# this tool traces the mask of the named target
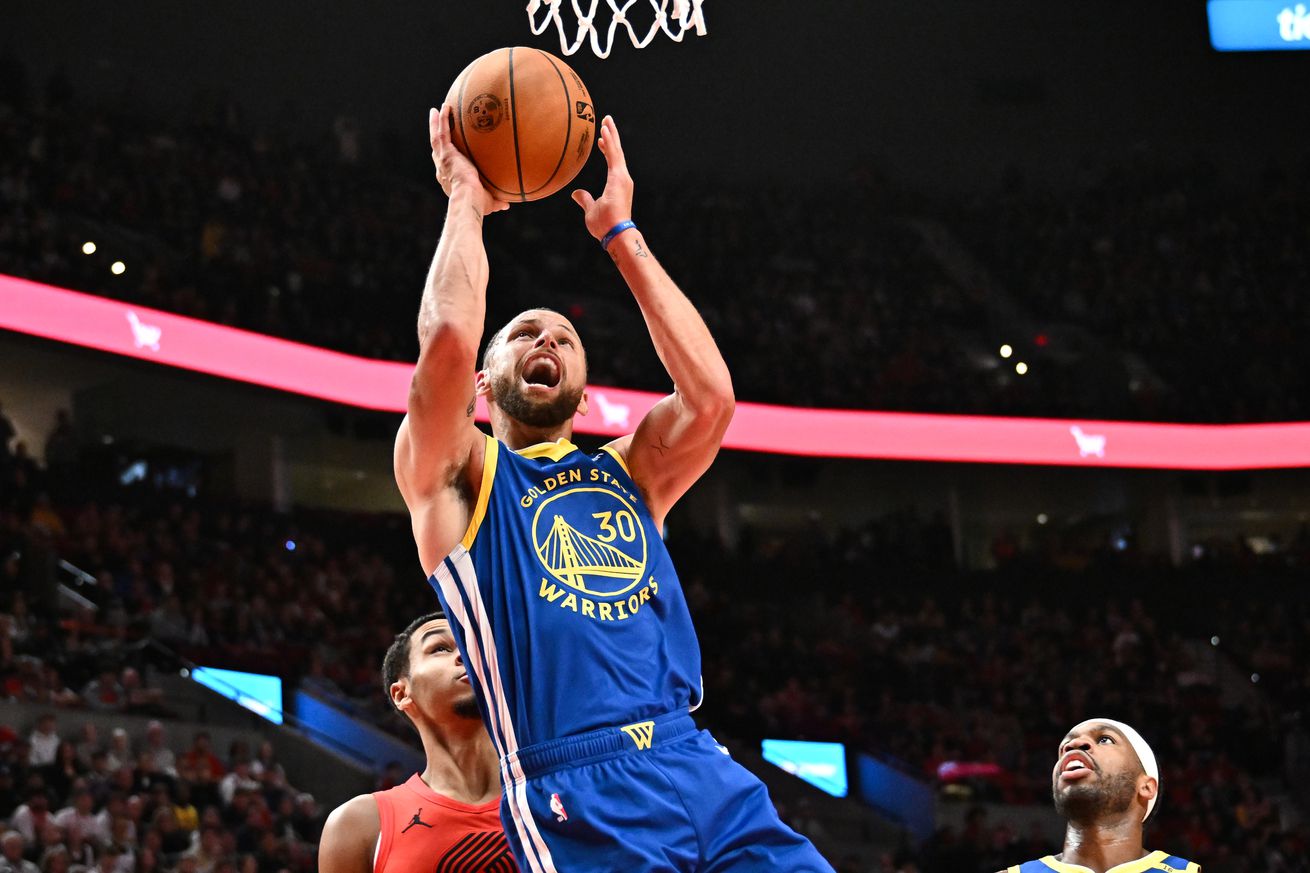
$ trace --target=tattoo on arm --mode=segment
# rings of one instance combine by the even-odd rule
[[[635,248],[634,252],[638,257],[647,258],[648,254],[644,248],[640,239],[635,240]]]
[[[466,410],[466,416],[471,418],[474,414],[476,405],[476,393],[473,398],[471,398]]]
[[[663,435],[657,435],[658,443],[651,443],[651,448],[658,452],[662,458],[665,455],[666,451],[673,447],[664,442]]]

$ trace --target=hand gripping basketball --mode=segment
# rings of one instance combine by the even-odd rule
[[[457,188],[468,187],[482,215],[509,209],[509,203],[495,198],[482,184],[476,168],[452,143],[450,135],[451,107],[444,103],[440,109],[430,109],[429,127],[432,156],[437,180],[448,197],[452,197]]]
[[[616,225],[631,218],[634,183],[628,169],[616,125],[612,117],[607,115],[602,121],[598,145],[606,160],[608,169],[605,187],[600,197],[594,198],[585,190],[579,189],[572,191],[572,198],[584,211],[586,229],[599,241]]]

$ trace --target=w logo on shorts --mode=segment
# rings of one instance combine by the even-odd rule
[[[620,728],[634,743],[637,749],[644,750],[651,748],[655,723],[651,721],[647,721],[624,726]]]

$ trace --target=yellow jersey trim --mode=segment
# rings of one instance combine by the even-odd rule
[[[476,504],[461,544],[466,551],[471,549],[487,510],[498,461],[499,442],[492,437],[483,435],[486,442],[482,477]]]
[[[1145,873],[1170,856],[1165,851],[1155,851],[1141,858],[1111,868],[1105,873]],[[1053,856],[1047,856],[1039,860],[1058,873],[1090,873],[1090,869],[1084,866],[1066,863],[1058,860]],[[1018,868],[1012,868],[1007,873],[1018,870]],[[1188,873],[1195,865],[1191,864]]]
[[[610,445],[606,445],[601,448],[614,459],[628,476],[632,479],[632,475],[628,467],[624,458]]]
[[[516,454],[529,459],[534,459],[547,456],[551,461],[559,461],[572,452],[577,451],[577,447],[566,439],[561,438],[555,442],[539,443],[522,449],[516,450]]]
[[[1011,866],[1006,869],[1005,873],[1020,873],[1020,866]]]

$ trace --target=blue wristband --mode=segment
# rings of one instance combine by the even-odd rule
[[[617,224],[602,238],[600,242],[602,249],[607,251],[609,245],[613,239],[623,232],[629,229],[635,229],[636,225],[632,220],[625,220]]]

